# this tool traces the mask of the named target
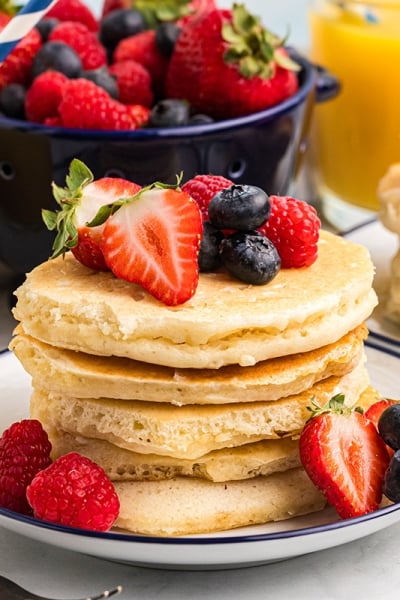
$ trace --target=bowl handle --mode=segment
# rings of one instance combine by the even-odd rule
[[[317,103],[324,102],[331,99],[335,98],[340,92],[341,86],[339,79],[325,68],[319,65],[313,65],[316,73],[316,84],[315,88],[316,92],[316,99],[315,97]]]

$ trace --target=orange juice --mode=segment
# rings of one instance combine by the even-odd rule
[[[326,68],[340,80],[342,88],[337,97],[330,101],[316,106],[314,127],[313,150],[325,192],[346,202],[374,210],[378,208],[376,190],[379,179],[383,176],[390,164],[400,160],[400,2],[374,0],[367,4],[362,2],[340,2],[328,1],[317,3],[310,9],[309,18],[311,37],[311,60]]]

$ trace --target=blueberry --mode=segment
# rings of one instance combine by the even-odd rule
[[[40,34],[42,42],[46,42],[51,32],[60,21],[56,18],[50,17],[41,19],[37,24],[36,27]]]
[[[159,51],[165,56],[169,58],[172,54],[176,42],[178,38],[181,31],[180,27],[176,23],[170,22],[163,22],[156,26],[155,33],[155,42]]]
[[[400,449],[400,403],[398,404],[393,404],[387,407],[382,413],[378,422],[378,429],[381,436],[387,445],[396,450]]]
[[[220,254],[222,263],[229,272],[235,277],[244,282],[255,285],[262,285],[267,283],[273,279],[280,270],[281,260],[279,255],[275,247],[269,239],[256,231],[251,231],[247,232],[238,232],[228,236],[221,241],[220,248]]]
[[[99,38],[102,44],[109,50],[114,50],[120,40],[138,33],[146,29],[146,23],[142,13],[133,8],[128,8],[126,9],[117,9],[107,14],[100,22],[99,34]]]
[[[97,85],[105,89],[112,98],[118,99],[119,94],[118,85],[114,77],[111,75],[106,67],[101,67],[91,70],[85,71],[82,73],[82,77],[92,81]]]
[[[211,223],[218,228],[230,229],[234,229],[242,231],[248,231],[253,230],[260,226],[269,216],[271,210],[269,196],[260,188],[255,186],[235,184],[218,192],[211,200],[209,206],[209,218]]]
[[[222,232],[206,220],[203,225],[203,234],[198,258],[199,268],[201,272],[207,272],[212,271],[220,266],[221,261],[219,251],[220,244],[224,236]]]
[[[394,502],[400,502],[400,450],[397,450],[392,457],[388,467],[386,471],[383,483],[382,490],[383,494],[390,500]]]
[[[175,99],[164,99],[154,105],[151,111],[149,119],[148,126],[153,127],[167,127],[182,126],[187,124],[189,120],[189,106],[186,101]]]
[[[4,115],[10,118],[21,119],[25,119],[25,102],[26,90],[23,85],[16,83],[11,83],[2,89],[0,93],[0,109]]]
[[[69,78],[76,78],[81,76],[82,70],[82,63],[80,58],[76,52],[69,46],[65,43],[60,41],[48,41],[40,48],[33,59],[32,68],[32,77],[34,78],[43,72],[50,70],[55,70],[61,72]]]

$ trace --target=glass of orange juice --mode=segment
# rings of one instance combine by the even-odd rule
[[[339,78],[341,90],[335,99],[315,106],[311,149],[312,159],[315,165],[323,211],[328,220],[343,227],[343,220],[347,204],[374,211],[379,208],[376,191],[379,179],[383,176],[390,164],[400,160],[400,1],[384,0],[359,1],[317,0],[310,6],[309,15],[311,45],[310,50],[311,60],[327,69]]]

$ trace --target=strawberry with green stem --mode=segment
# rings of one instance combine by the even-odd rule
[[[337,394],[321,407],[314,402],[310,409],[312,416],[303,429],[299,442],[300,457],[304,468],[311,480],[323,493],[330,504],[335,507],[340,517],[347,518],[359,516],[377,510],[382,498],[382,483],[389,459],[385,444],[371,421],[366,418],[361,409],[344,406],[344,394]]]
[[[75,158],[71,163],[65,187],[61,187],[54,183],[52,186],[55,199],[60,208],[56,211],[42,210],[42,217],[48,229],[57,232],[53,245],[53,258],[70,250],[81,263],[90,268],[97,270],[108,270],[100,245],[104,224],[94,227],[89,227],[88,223],[94,218],[100,208],[104,205],[113,203],[119,199],[134,196],[140,189],[139,185],[126,179],[106,177],[95,180],[91,171],[85,164]]]
[[[290,59],[284,47],[285,40],[278,37],[263,27],[259,18],[250,14],[243,5],[234,4],[232,10],[218,9],[212,10],[185,25],[175,45],[168,69],[166,81],[166,92],[168,97],[188,100],[195,112],[205,113],[216,119],[233,118],[262,110],[278,103],[294,94],[299,87],[296,72],[300,67]]]

